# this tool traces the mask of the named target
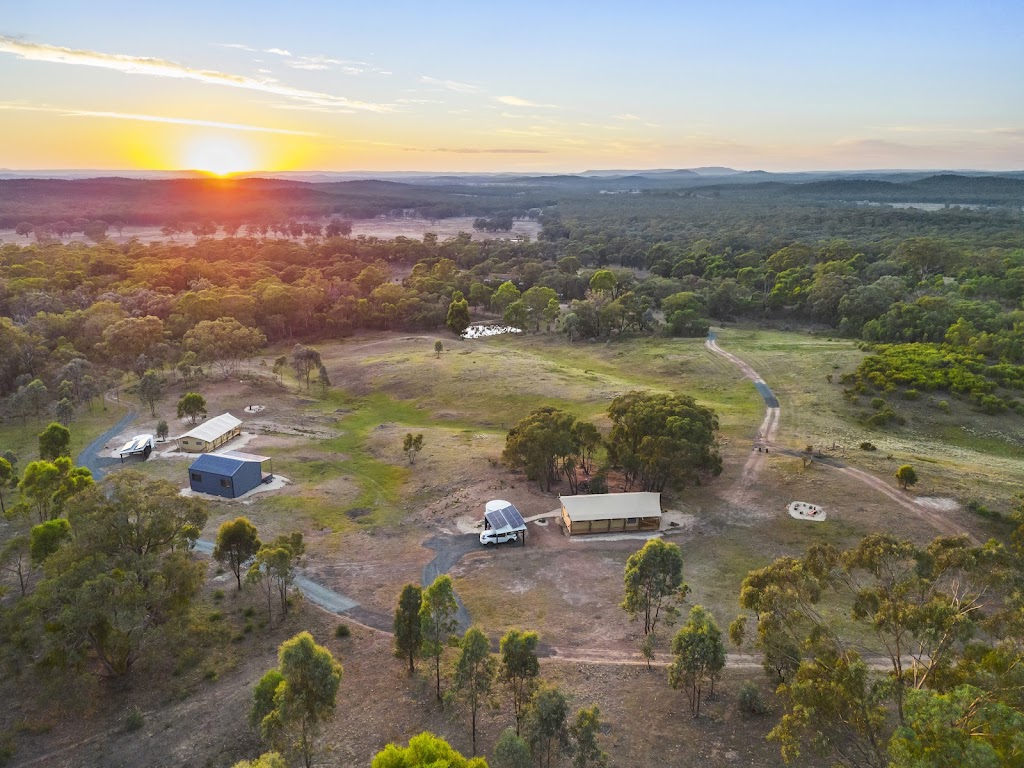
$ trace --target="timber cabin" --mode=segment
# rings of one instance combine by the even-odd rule
[[[598,533],[645,532],[655,532],[660,529],[662,513],[660,502],[660,493],[650,492],[633,492],[629,493],[560,496],[562,520],[566,530],[571,535]]]
[[[205,453],[213,451],[241,434],[241,427],[242,421],[229,413],[225,413],[200,424],[176,439],[176,443],[179,450],[193,453]]]

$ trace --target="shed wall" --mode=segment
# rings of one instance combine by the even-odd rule
[[[235,494],[231,477],[207,471],[190,470],[190,487],[194,491],[233,499]],[[223,485],[221,481],[227,481],[227,486]]]
[[[572,535],[640,531],[658,531],[662,522],[659,517],[620,518],[589,521],[572,521],[564,505],[561,511],[564,528]]]
[[[262,481],[261,463],[255,462],[247,462],[234,474],[234,495],[237,497],[259,486]]]

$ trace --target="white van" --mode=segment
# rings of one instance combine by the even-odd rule
[[[518,541],[518,535],[516,531],[500,532],[493,530],[485,530],[479,534],[479,540],[482,545],[497,544]]]

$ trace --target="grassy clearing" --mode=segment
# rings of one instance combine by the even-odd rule
[[[843,395],[842,374],[852,372],[865,355],[850,341],[825,339],[807,334],[758,330],[726,329],[718,335],[723,348],[745,358],[765,379],[779,398],[783,412],[778,439],[792,447],[840,445],[846,446],[848,460],[886,478],[900,463],[912,462],[930,463],[928,487],[914,489],[919,493],[947,493],[964,499],[979,482],[984,499],[1002,494],[1024,474],[1024,421],[1014,415],[988,416],[971,408],[969,404],[943,393],[933,393],[913,402],[894,395],[888,397],[893,408],[908,420],[905,426],[871,430],[860,423],[865,414],[874,413],[866,398],[851,404]],[[869,454],[856,449],[864,441],[872,442],[879,450]],[[937,402],[945,398],[950,406],[948,411],[939,410]],[[831,373],[833,384],[825,379]]]
[[[315,405],[320,411],[339,414],[338,436],[315,443],[315,447],[328,454],[330,458],[312,460],[303,456],[303,448],[289,449],[279,461],[280,472],[300,484],[315,487],[335,478],[350,477],[359,488],[354,495],[333,495],[325,499],[307,496],[283,496],[269,499],[270,506],[296,508],[311,518],[318,526],[340,531],[356,526],[363,528],[393,525],[402,519],[402,489],[410,475],[409,467],[383,460],[374,454],[369,447],[371,432],[385,424],[396,423],[410,429],[429,428],[439,423],[429,412],[408,401],[397,400],[380,391],[360,398],[335,389]],[[442,425],[450,429],[473,429],[472,425],[445,421]],[[370,510],[353,521],[344,514],[354,509]]]
[[[79,410],[69,428],[71,435],[71,456],[76,456],[91,442],[120,419],[128,410],[128,406],[115,402],[105,402],[102,407],[98,404],[92,408],[84,408]],[[38,458],[38,435],[50,423],[57,419],[43,415],[40,419],[30,418],[23,424],[12,421],[5,422],[0,429],[0,453],[6,450],[11,450],[19,457],[18,470],[22,469],[30,462]]]
[[[734,386],[739,379],[737,371],[705,352],[700,339],[621,339],[608,344],[568,344],[563,337],[551,335],[530,335],[455,342],[440,358],[426,351],[430,340],[417,340],[358,359],[360,385],[375,391],[384,390],[403,400],[411,401],[444,420],[467,421],[479,429],[503,430],[542,404],[562,408],[580,417],[602,422],[609,402],[617,395],[637,388],[689,393],[720,414],[723,431],[749,430],[749,423],[759,423],[760,399],[752,389]]]

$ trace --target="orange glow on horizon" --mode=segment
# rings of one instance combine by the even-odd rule
[[[260,165],[257,161],[252,147],[245,141],[235,137],[204,135],[193,139],[183,148],[181,168],[202,171],[213,175],[222,177],[238,173],[258,170]]]

